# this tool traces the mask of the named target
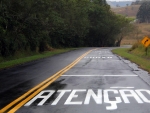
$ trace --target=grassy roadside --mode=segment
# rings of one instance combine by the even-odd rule
[[[148,71],[149,73],[150,71],[150,59],[148,59],[146,58],[133,53],[129,53],[128,51],[130,50],[126,48],[120,48],[112,50],[112,52],[121,56],[135,63],[141,67],[143,69]]]
[[[24,57],[17,59],[10,60],[6,61],[0,62],[0,70],[12,67],[25,63],[36,60],[48,57],[58,54],[66,52],[77,49],[78,48],[68,48],[66,49],[58,49],[51,51],[40,53],[32,56]]]

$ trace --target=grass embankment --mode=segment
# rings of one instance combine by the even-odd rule
[[[112,52],[121,56],[135,63],[141,67],[139,68],[141,68],[148,71],[149,73],[150,71],[150,49],[149,47],[148,54],[147,56],[145,53],[144,48],[140,46],[141,47],[136,48],[132,50],[132,49],[125,48],[121,48],[112,50]]]
[[[49,51],[41,53],[35,53],[31,56],[21,55],[21,58],[17,58],[17,56],[13,57],[5,58],[0,57],[0,70],[3,69],[9,68],[12,67],[25,63],[36,60],[43,58],[49,57],[54,55],[66,52],[77,49],[78,48],[69,48],[65,49],[56,49],[52,51]]]

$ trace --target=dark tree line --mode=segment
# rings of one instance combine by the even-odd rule
[[[106,4],[106,0],[1,0],[0,3],[0,56],[7,56],[14,55],[18,51],[35,51],[42,52],[46,50],[50,47],[58,48],[61,47],[67,47],[100,46],[114,46],[117,41],[116,34],[117,36],[129,21],[125,17],[119,16],[110,11],[110,6]]]
[[[140,21],[138,22],[143,22],[150,23],[150,1],[143,1],[142,5],[141,5],[137,14],[137,19]]]

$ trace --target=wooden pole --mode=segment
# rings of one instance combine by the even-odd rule
[[[148,47],[145,48],[146,56],[147,56],[148,51]]]

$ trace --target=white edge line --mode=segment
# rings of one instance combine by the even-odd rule
[[[120,88],[124,88],[131,89],[135,87],[109,87],[112,88],[116,88],[114,89]]]
[[[137,75],[102,75],[105,76],[139,76]]]
[[[61,75],[64,76],[123,76],[121,77],[130,76],[139,76],[137,75]]]

